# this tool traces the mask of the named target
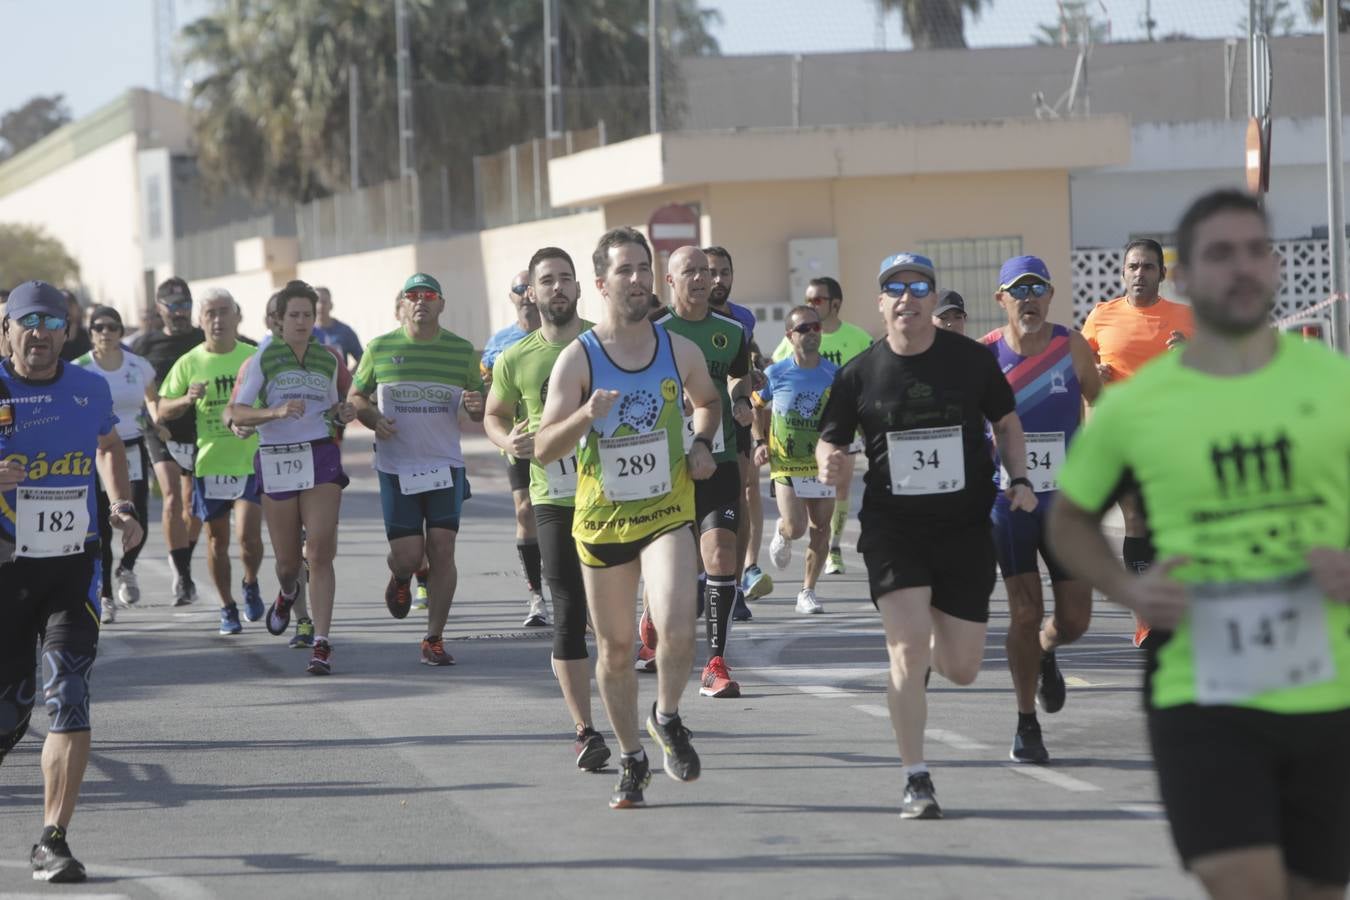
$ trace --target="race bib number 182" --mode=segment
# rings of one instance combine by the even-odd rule
[[[17,490],[16,541],[16,556],[43,558],[73,555],[82,552],[89,526],[88,487],[44,488],[19,486]]]

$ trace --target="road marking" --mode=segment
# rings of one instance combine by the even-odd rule
[[[796,685],[796,690],[806,694],[823,698],[830,698],[834,697],[847,698],[855,697],[855,693],[841,688],[829,685]]]
[[[992,748],[988,745],[955,732],[943,729],[927,729],[924,736],[959,750],[987,750]]]
[[[1127,804],[1120,804],[1118,807],[1121,811],[1145,818],[1164,818],[1165,812],[1160,803],[1131,803]]]
[[[852,708],[869,715],[880,718],[889,718],[889,710],[885,707],[873,705],[859,704],[854,704]]]
[[[1100,787],[1077,778],[1043,767],[1032,765],[1018,765],[1008,764],[1006,768],[1028,777],[1074,792],[1094,792],[1102,790]]]
[[[209,900],[214,895],[191,879],[154,871],[93,863],[86,866],[90,878],[113,876],[131,881],[139,884],[155,895],[173,900]],[[97,897],[102,898],[123,897],[127,895],[46,893],[32,896],[48,898],[57,897]],[[0,860],[0,867],[30,870],[30,864],[25,862],[13,862]]]
[[[1078,687],[1091,687],[1094,685],[1083,678],[1076,676],[1065,676],[1065,682],[1067,686]]]
[[[122,894],[88,893],[68,893],[62,892],[58,896],[72,900],[129,900],[128,895]],[[55,895],[49,893],[10,893],[3,895],[8,900],[50,900]]]

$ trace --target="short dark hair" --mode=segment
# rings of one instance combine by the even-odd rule
[[[811,279],[807,285],[825,289],[830,299],[834,300],[843,301],[843,296],[842,289],[840,283],[832,277],[826,276]]]
[[[269,296],[265,306],[265,316],[273,318],[278,317],[280,308],[280,292],[275,292]]]
[[[1183,214],[1176,231],[1178,263],[1189,264],[1194,248],[1195,234],[1199,226],[1212,217],[1223,212],[1247,212],[1259,217],[1264,227],[1269,230],[1269,219],[1257,198],[1250,194],[1240,190],[1228,188],[1212,191],[1194,200]]]
[[[563,249],[551,246],[547,246],[536,251],[531,258],[527,267],[531,282],[534,278],[536,266],[543,261],[550,259],[560,259],[565,261],[571,269],[574,279],[576,274],[576,267],[570,255]]]
[[[649,265],[653,258],[651,249],[645,236],[639,231],[629,226],[621,226],[608,231],[600,238],[592,258],[597,278],[607,275],[609,264],[608,252],[612,248],[632,243],[640,245],[647,253]]]
[[[91,325],[100,319],[112,319],[121,331],[125,331],[125,327],[120,312],[113,307],[105,305],[95,305],[88,311],[88,320]]]
[[[156,291],[156,302],[163,301],[181,295],[192,301],[192,294],[186,281],[180,277],[172,276],[159,284]]]
[[[808,312],[812,314],[820,321],[820,317],[819,311],[812,306],[807,304],[802,304],[790,308],[784,318],[786,330],[791,328],[786,324],[791,321],[794,315]]]
[[[1145,238],[1140,238],[1129,241],[1125,246],[1122,253],[1122,266],[1125,258],[1132,250],[1139,249],[1143,249],[1153,253],[1155,256],[1160,270],[1164,265],[1164,251],[1162,245],[1156,240]]]
[[[730,254],[724,247],[716,245],[711,245],[706,247],[702,248],[702,252],[706,255],[711,256],[719,256],[726,259],[730,268],[734,271],[734,263]]]
[[[6,303],[10,293],[10,290],[5,288],[0,288],[0,304]]]
[[[307,299],[311,302],[312,310],[317,308],[318,296],[316,290],[306,282],[299,280],[291,280],[274,295],[277,303],[275,314],[277,318],[284,316],[290,299],[297,297]]]

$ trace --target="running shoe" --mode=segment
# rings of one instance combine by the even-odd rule
[[[1038,723],[1018,727],[1009,755],[1012,761],[1031,764],[1042,765],[1049,763],[1050,757],[1047,749],[1044,744],[1040,727]]]
[[[111,624],[115,622],[115,612],[113,599],[109,597],[103,597],[100,602],[101,606],[101,613],[100,620],[101,624]]]
[[[735,698],[740,696],[740,685],[732,679],[722,656],[716,656],[709,660],[703,671],[701,680],[700,695],[707,697],[720,698]]]
[[[275,600],[267,615],[266,627],[270,634],[277,636],[284,634],[290,622],[291,609],[300,595],[300,588],[298,584],[296,594],[288,599],[280,590]]]
[[[610,809],[624,809],[645,806],[643,790],[651,782],[650,762],[644,753],[642,759],[623,756],[620,780],[609,802]]]
[[[738,588],[735,597],[732,614],[732,620],[742,622],[752,620],[753,614],[746,602],[744,592]]]
[[[118,601],[125,607],[134,605],[140,600],[140,590],[136,574],[133,570],[118,568],[115,573],[116,591]]]
[[[697,753],[691,744],[692,732],[683,725],[678,714],[671,721],[663,725],[658,722],[655,701],[646,724],[648,733],[664,752],[664,769],[671,778],[683,782],[691,782],[697,780],[701,771],[701,764]]]
[[[413,595],[412,609],[416,611],[423,611],[427,609],[428,592],[425,582],[418,578]]]
[[[1042,652],[1040,668],[1040,678],[1037,696],[1037,700],[1042,710],[1050,715],[1061,710],[1065,704],[1067,691],[1065,679],[1058,666],[1054,651]]]
[[[792,555],[792,543],[784,537],[781,530],[782,522],[780,517],[775,526],[774,535],[771,541],[769,549],[770,560],[777,570],[783,570],[789,565]]]
[[[265,609],[260,590],[260,584],[256,581],[252,582],[242,581],[241,590],[245,603],[244,618],[250,622],[259,621],[265,613]]]
[[[306,671],[313,675],[331,675],[331,663],[330,659],[332,650],[330,643],[326,640],[315,640],[312,656]]]
[[[579,770],[594,772],[602,770],[606,765],[611,756],[611,752],[604,740],[602,735],[592,727],[578,727],[575,737],[573,748],[576,758],[576,764]]]
[[[406,618],[410,609],[411,601],[411,588],[408,581],[401,581],[392,574],[386,588],[385,601],[390,614],[397,619]]]
[[[831,575],[838,574],[845,574],[845,568],[842,556],[842,551],[838,548],[831,548],[823,574]]]
[[[313,646],[315,634],[315,627],[311,619],[306,617],[302,617],[297,620],[295,634],[287,644],[291,649],[307,649]]]
[[[451,655],[445,651],[441,636],[428,636],[421,641],[421,664],[436,667],[454,665],[455,661]]]
[[[56,883],[74,883],[86,881],[85,867],[74,858],[66,840],[65,831],[57,826],[48,826],[37,844],[33,845],[30,857],[34,880]]]
[[[1133,639],[1133,646],[1137,648],[1143,648],[1150,635],[1150,627],[1141,620],[1137,620],[1137,625]]]
[[[175,575],[173,581],[174,607],[181,607],[191,604],[196,599],[195,594],[195,588],[191,581],[180,575]]]
[[[823,612],[823,607],[818,601],[814,590],[810,589],[804,589],[799,592],[796,602],[796,612],[800,614],[818,614]]]
[[[656,629],[648,611],[644,609],[639,621],[639,637],[644,647],[653,651],[657,648],[658,636]]]
[[[934,786],[930,776],[926,771],[909,775],[902,799],[900,815],[901,819],[942,819],[942,811],[936,799]]]
[[[751,599],[759,599],[767,596],[772,592],[774,585],[772,578],[757,565],[752,565],[746,569],[742,579],[742,587],[747,597]]]
[[[656,654],[654,650],[642,644],[639,648],[637,657],[635,661],[635,670],[644,673],[656,673]]]
[[[550,625],[545,600],[541,594],[536,593],[531,595],[528,614],[523,623],[527,627],[541,627]]]
[[[235,635],[242,632],[242,625],[240,619],[238,608],[235,604],[221,608],[219,633],[222,635]]]

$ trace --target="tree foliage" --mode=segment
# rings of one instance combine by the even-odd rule
[[[1065,0],[1060,6],[1058,20],[1053,24],[1042,24],[1038,26],[1035,40],[1037,44],[1046,45],[1073,46],[1083,43],[1096,44],[1109,40],[1109,23],[1094,18],[1089,0]]]
[[[966,12],[976,15],[993,0],[876,0],[884,14],[899,11],[904,32],[910,39],[915,49],[967,48],[964,32],[964,16]]]
[[[35,96],[20,107],[6,112],[0,119],[0,160],[6,159],[20,152],[71,120],[71,114],[61,93],[47,96]]]
[[[0,223],[0,287],[10,288],[25,281],[37,279],[61,286],[79,277],[79,266],[60,241],[46,234],[39,226]]]
[[[1350,31],[1350,0],[1339,0],[1338,9],[1338,31],[1343,32]],[[1318,24],[1322,21],[1324,13],[1324,0],[1305,0],[1305,7],[1310,19]]]

